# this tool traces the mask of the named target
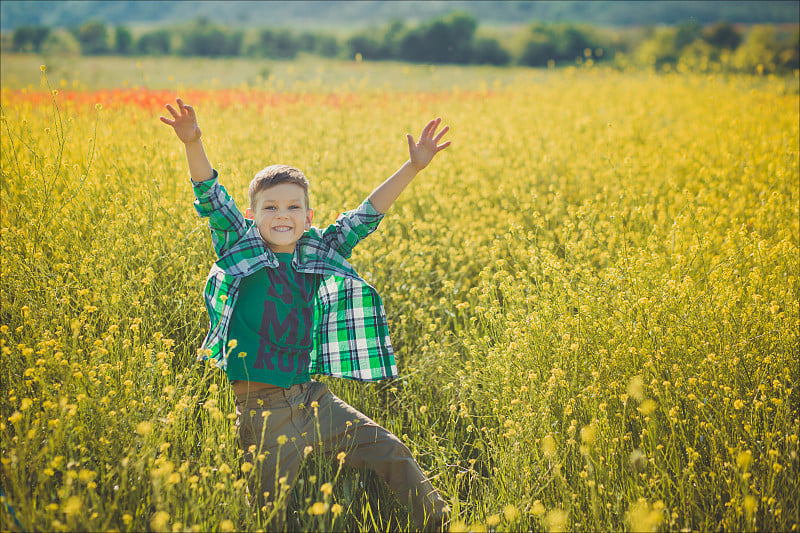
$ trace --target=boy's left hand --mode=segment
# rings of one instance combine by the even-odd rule
[[[438,134],[434,135],[441,122],[441,117],[429,122],[424,128],[418,142],[415,142],[411,134],[407,134],[407,138],[409,146],[410,161],[412,165],[418,172],[426,167],[437,153],[450,145],[452,141],[447,141],[439,145],[438,143],[450,128],[446,125]]]

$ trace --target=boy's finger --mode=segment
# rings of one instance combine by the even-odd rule
[[[415,143],[411,134],[406,134],[409,147],[409,150],[412,151],[415,149],[416,143]]]
[[[438,152],[450,146],[451,142],[452,141],[448,141],[438,146],[437,147],[436,151]]]
[[[166,106],[167,110],[171,113],[174,118],[178,118],[180,115],[170,104],[166,104]]]
[[[449,129],[449,126],[445,126],[436,136],[433,140],[438,143],[439,140],[446,134]]]
[[[429,137],[429,133],[432,125],[433,125],[435,121],[433,120],[429,122],[428,122],[423,129],[420,137],[421,139],[427,137]]]
[[[172,126],[174,125],[175,121],[167,118],[163,116],[159,116],[160,120],[166,124]]]
[[[431,137],[433,135],[440,124],[442,119],[438,117],[432,121],[431,126],[430,133]]]

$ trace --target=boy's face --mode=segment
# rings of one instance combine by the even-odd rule
[[[245,213],[245,217],[254,221],[262,238],[270,249],[276,253],[293,253],[295,245],[305,231],[310,229],[313,216],[313,211],[306,206],[304,191],[301,186],[291,183],[282,183],[258,192],[255,196],[255,205],[248,207]]]

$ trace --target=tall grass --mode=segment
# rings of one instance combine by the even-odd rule
[[[798,102],[784,82],[567,70],[545,75],[542,82],[474,92],[308,94],[281,100],[260,91],[208,93],[196,106],[210,158],[241,207],[253,172],[273,162],[293,163],[309,174],[318,225],[356,205],[406,158],[403,134],[438,114],[451,126],[454,145],[415,181],[374,234],[356,250],[352,263],[383,295],[402,376],[394,381],[369,385],[326,379],[334,393],[397,434],[411,449],[455,511],[450,530],[798,530],[798,285],[800,260]],[[93,102],[91,93],[40,95],[3,90],[0,289],[2,528],[31,530],[268,530],[274,508],[252,509],[246,489],[249,471],[236,445],[232,394],[221,372],[195,360],[207,320],[200,294],[213,254],[207,230],[196,216],[181,147],[140,98]],[[342,468],[338,460],[311,455],[296,486],[284,494],[289,530],[409,530],[405,510],[370,472]]]

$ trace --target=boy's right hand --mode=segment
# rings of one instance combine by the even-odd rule
[[[167,109],[173,117],[173,120],[160,115],[160,120],[173,128],[179,139],[185,144],[201,139],[201,132],[198,126],[194,110],[191,106],[186,105],[180,98],[176,99],[179,111],[174,108],[169,104],[165,104]]]

